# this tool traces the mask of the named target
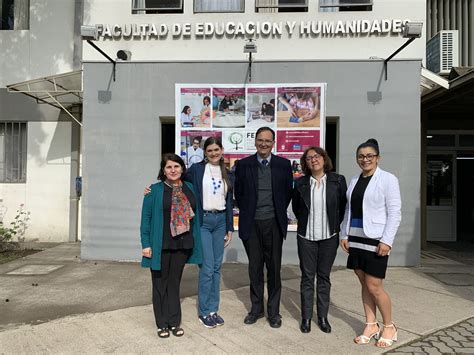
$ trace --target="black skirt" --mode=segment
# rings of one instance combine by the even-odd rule
[[[374,239],[359,237],[349,236],[349,243],[356,243],[360,245],[360,247],[349,247],[349,256],[347,262],[347,268],[355,270],[359,269],[372,276],[383,279],[385,278],[389,256],[379,256],[376,252],[363,249],[366,244],[369,250],[371,246],[378,246],[379,241]]]

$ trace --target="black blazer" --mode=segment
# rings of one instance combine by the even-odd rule
[[[340,225],[343,220],[347,200],[346,195],[347,185],[344,176],[331,172],[326,173],[327,178],[326,183],[326,207],[329,226],[331,234],[340,232]],[[310,176],[303,176],[296,181],[292,203],[293,211],[298,221],[297,232],[300,235],[305,236],[311,202],[311,198],[310,194],[311,190],[310,183]]]
[[[238,161],[235,173],[235,195],[236,203],[239,208],[239,237],[243,240],[247,240],[250,236],[256,210],[258,191],[258,166],[257,153]],[[289,160],[272,154],[270,161],[271,174],[272,178],[272,190],[275,213],[281,235],[285,239],[288,225],[287,210],[288,206],[291,200],[293,184],[293,179],[290,161]]]

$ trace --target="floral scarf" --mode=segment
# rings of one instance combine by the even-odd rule
[[[171,233],[172,237],[175,237],[190,230],[190,221],[195,215],[190,204],[188,199],[183,191],[183,183],[180,181],[178,185],[170,185],[172,188],[171,211],[170,225]]]

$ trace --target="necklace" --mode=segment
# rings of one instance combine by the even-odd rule
[[[213,190],[213,194],[216,194],[217,192],[217,190],[219,190],[222,184],[222,180],[218,180],[218,179],[214,177],[210,164],[208,164],[209,166],[209,170],[211,177]]]

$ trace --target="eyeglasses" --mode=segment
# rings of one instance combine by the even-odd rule
[[[377,158],[378,154],[366,154],[368,155],[359,154],[357,157],[358,160],[361,161],[367,160],[368,161],[372,161],[376,156]]]
[[[270,145],[274,143],[274,141],[273,140],[257,139],[256,138],[256,142],[259,144],[266,144]]]
[[[316,154],[309,156],[308,156],[304,159],[306,159],[306,161],[310,162],[310,161],[319,159],[319,158],[323,157],[323,156],[317,153]]]

